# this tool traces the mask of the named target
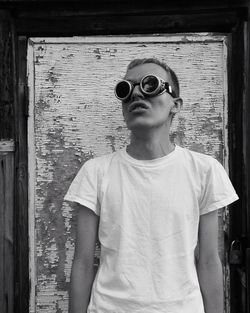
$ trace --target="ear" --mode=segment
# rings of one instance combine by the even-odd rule
[[[183,103],[183,102],[182,98],[174,98],[173,101],[174,104],[171,109],[171,113],[175,115],[177,113],[181,110]]]

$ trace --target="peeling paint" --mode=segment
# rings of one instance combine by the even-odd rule
[[[110,143],[111,149],[112,147],[112,151],[113,153],[116,149],[115,148],[115,142],[116,138],[114,136],[108,135],[107,134],[106,138]]]
[[[47,77],[46,81],[49,81],[54,84],[55,83],[58,81],[57,75],[59,74],[55,73],[55,69],[54,66],[52,67],[51,68],[48,73],[48,79]]]

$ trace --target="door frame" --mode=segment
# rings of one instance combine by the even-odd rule
[[[26,69],[27,41],[29,37],[60,36],[115,35],[130,34],[206,32],[220,33],[229,35],[228,48],[228,104],[229,167],[230,177],[240,197],[239,201],[229,207],[230,227],[227,240],[229,248],[231,242],[237,238],[244,240],[245,249],[250,248],[250,214],[249,210],[250,194],[250,148],[247,144],[247,138],[250,133],[250,99],[249,95],[250,85],[249,69],[250,41],[250,29],[248,19],[248,5],[243,1],[236,7],[229,6],[226,1],[218,7],[215,3],[204,5],[194,5],[188,8],[183,5],[181,1],[170,1],[166,4],[160,1],[156,1],[153,8],[142,3],[131,5],[126,4],[125,1],[112,1],[90,4],[66,1],[59,6],[54,2],[49,3],[38,1],[24,4],[18,3],[5,4],[2,8],[10,12],[12,32],[13,56],[13,79],[15,86],[14,102],[15,120],[15,142],[16,146],[15,157],[15,246],[15,265],[15,312],[25,313],[29,311],[29,294],[30,290],[29,273],[28,212],[28,155],[27,132],[28,99]],[[231,266],[230,270],[231,276],[231,304],[231,313],[238,313],[241,306],[241,284],[237,267]],[[250,276],[248,268],[247,275],[247,287],[250,292]],[[247,312],[250,313],[250,300],[246,299]],[[249,259],[249,254],[245,256]]]

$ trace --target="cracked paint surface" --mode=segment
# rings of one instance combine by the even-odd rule
[[[180,80],[181,95],[184,101],[183,111],[173,119],[171,138],[179,145],[214,156],[223,164],[225,145],[224,140],[225,124],[225,107],[223,95],[223,42],[192,42],[180,37],[180,42],[147,43],[66,43],[62,44],[41,42],[34,45],[35,97],[34,101],[35,137],[35,193],[35,232],[36,300],[36,313],[66,313],[68,305],[68,290],[70,278],[70,272],[74,250],[76,217],[73,205],[63,202],[63,198],[72,180],[82,164],[90,158],[112,152],[125,146],[129,140],[129,134],[123,120],[120,103],[114,96],[113,89],[117,81],[121,79],[125,73],[126,67],[130,60],[137,57],[157,57],[163,60],[175,70]],[[220,214],[220,233],[219,240],[221,257],[223,261],[223,220]],[[98,264],[99,245],[97,245],[94,263]]]

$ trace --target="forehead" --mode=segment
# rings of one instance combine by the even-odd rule
[[[124,78],[130,80],[134,81],[138,81],[144,76],[151,74],[153,74],[160,77],[165,80],[169,80],[169,76],[165,69],[158,65],[158,64],[151,63],[148,63],[144,64],[138,65],[128,70]]]

